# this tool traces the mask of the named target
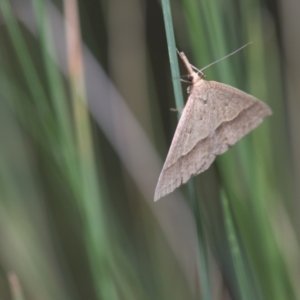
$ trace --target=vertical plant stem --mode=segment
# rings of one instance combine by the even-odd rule
[[[182,91],[179,78],[180,78],[179,68],[178,63],[176,50],[176,46],[173,28],[173,24],[172,20],[170,4],[169,0],[162,0],[162,4],[164,20],[166,32],[168,48],[170,62],[171,72],[173,80],[173,86],[175,98],[176,105],[177,109],[182,109],[184,106]]]
[[[67,98],[65,90],[64,90],[62,78],[57,68],[54,64],[55,55],[53,47],[53,43],[49,21],[47,13],[47,6],[45,0],[32,0],[33,6],[37,20],[37,23],[43,58],[46,72],[47,80],[50,90],[50,98],[52,102],[59,131],[58,133],[59,143],[62,149],[62,154],[66,167],[61,169],[67,172],[68,179],[75,191],[78,187],[78,179],[76,175],[79,171],[75,169],[75,163],[74,142],[72,130],[72,125],[69,111],[67,103]]]
[[[203,300],[210,300],[209,273],[207,263],[207,250],[205,237],[204,232],[203,223],[199,209],[197,196],[196,195],[196,190],[193,182],[189,182],[188,186],[189,192],[189,197],[190,201],[194,214],[196,222],[198,243],[199,247],[200,267],[200,283]],[[183,99],[182,90],[180,85],[180,81],[175,78],[180,78],[178,63],[176,53],[175,39],[174,34],[172,18],[170,4],[169,0],[162,0],[163,13],[166,31],[167,41],[172,75],[173,79],[173,86],[176,102],[176,108],[183,108]]]
[[[49,113],[48,113],[50,109],[48,104],[47,97],[41,83],[41,81],[34,66],[33,61],[28,50],[28,48],[22,35],[19,27],[13,14],[10,2],[8,0],[0,1],[0,8],[8,30],[13,46],[13,48],[16,53],[29,89],[32,95],[34,101],[40,112],[41,120],[41,124],[45,125],[53,122],[53,120]],[[47,134],[52,135],[51,129],[49,126],[45,126],[44,128]]]
[[[225,224],[228,238],[231,252],[237,280],[238,280],[238,285],[242,300],[251,300],[248,296],[249,294],[247,282],[246,280],[247,276],[244,271],[243,261],[238,241],[234,227],[232,217],[229,206],[227,198],[224,191],[222,189],[221,194],[222,204],[225,217]]]
[[[205,236],[203,218],[199,204],[195,186],[195,180],[192,179],[188,184],[189,195],[189,199],[193,210],[196,226],[197,232],[197,239],[199,251],[199,272],[200,274],[202,298],[205,300],[211,299],[210,285],[209,274],[207,246],[207,240]]]
[[[100,191],[101,183],[98,179],[96,168],[91,129],[85,90],[84,75],[84,70],[82,54],[78,9],[76,0],[64,0],[64,8],[66,20],[67,50],[68,64],[71,94],[74,112],[75,130],[77,141],[78,159],[80,174],[81,193],[80,198],[80,204],[84,219],[86,237],[86,242],[88,250],[89,259],[99,299],[118,299],[115,287],[111,277],[110,262],[110,255],[105,228],[104,215],[102,206],[103,196],[103,189]]]

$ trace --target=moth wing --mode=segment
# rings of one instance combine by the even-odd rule
[[[213,146],[213,154],[218,155],[224,153],[229,147],[233,145],[239,140],[260,124],[265,116],[273,114],[271,110],[267,105],[256,98],[242,91],[222,83],[210,81],[210,96],[211,108],[213,112],[212,115],[214,127]]]
[[[155,201],[170,193],[182,184],[187,182],[190,177],[203,171],[208,168],[213,161],[215,156],[209,153],[209,140],[208,138],[211,133],[211,129],[209,117],[209,109],[208,105],[209,97],[208,92],[209,86],[207,81],[201,80],[197,86],[194,86],[186,104],[176,129],[168,154],[157,184],[154,197]]]
[[[228,85],[212,81],[207,82],[202,80],[195,85],[184,109],[173,138],[166,160],[159,178],[155,193],[155,201],[170,193],[182,184],[187,182],[190,177],[194,175],[199,174],[208,169],[211,164],[214,160],[216,155],[224,153],[227,149],[260,124],[265,116],[272,114],[271,109],[264,103],[252,96]]]

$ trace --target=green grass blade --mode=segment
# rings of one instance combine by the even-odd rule
[[[247,283],[247,274],[244,265],[242,256],[241,251],[234,227],[232,217],[229,206],[228,200],[226,196],[224,191],[221,192],[222,205],[225,217],[225,225],[231,251],[234,267],[235,267],[236,277],[238,281],[238,285],[240,290],[241,298],[243,300],[249,300],[253,299],[253,295],[250,294],[250,288]]]
[[[168,48],[170,63],[171,71],[173,82],[173,87],[175,98],[176,105],[177,109],[183,109],[184,105],[183,97],[182,92],[181,86],[179,78],[180,78],[179,67],[177,57],[175,38],[174,34],[172,17],[171,13],[171,9],[169,0],[162,0],[162,4],[164,20],[167,39]]]
[[[103,208],[105,195],[103,187],[97,173],[95,155],[93,145],[93,137],[91,127],[91,122],[87,104],[84,75],[84,69],[82,53],[82,43],[79,24],[79,19],[77,2],[75,1],[64,1],[64,7],[66,22],[67,49],[69,73],[68,72],[73,110],[73,116],[75,124],[75,130],[79,163],[80,192],[78,199],[80,208],[81,208],[85,226],[85,240],[91,268],[95,283],[97,293],[99,298],[119,299],[111,273],[111,264],[110,260],[112,259],[105,221],[104,206]]]
[[[46,72],[47,83],[49,84],[50,96],[55,112],[57,123],[59,142],[61,146],[62,155],[66,164],[67,175],[71,184],[76,187],[78,183],[78,177],[76,180],[76,173],[74,161],[76,162],[74,150],[74,142],[70,112],[67,103],[67,96],[64,87],[63,79],[57,68],[54,64],[54,61],[57,61],[53,46],[52,33],[50,29],[50,25],[48,15],[46,1],[42,0],[32,0],[32,2],[37,22],[39,42],[40,42],[43,60]]]
[[[198,242],[200,262],[199,268],[200,276],[200,284],[201,288],[202,296],[204,300],[210,300],[211,298],[210,292],[209,275],[207,259],[207,251],[206,242],[201,215],[198,204],[198,200],[196,194],[196,190],[193,182],[188,183],[189,193],[189,197],[196,221]],[[179,69],[177,59],[175,42],[173,24],[172,20],[171,9],[169,0],[162,0],[163,11],[169,54],[172,75],[173,79],[179,78]],[[182,91],[179,80],[173,80],[173,86],[176,102],[176,108],[183,108],[183,100]]]
[[[0,8],[2,12],[3,16],[8,28],[13,45],[19,61],[22,67],[24,74],[24,76],[27,81],[28,86],[37,104],[40,108],[42,112],[44,111],[48,111],[47,98],[38,75],[34,67],[32,59],[28,51],[26,44],[16,21],[13,15],[11,8],[10,2],[8,0],[4,0],[0,2]]]

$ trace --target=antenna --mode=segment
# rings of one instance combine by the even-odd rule
[[[227,55],[223,57],[208,65],[200,70],[194,66],[190,64],[191,67],[195,70],[202,73],[202,71],[209,67],[226,58],[227,58],[232,55],[236,53],[241,50],[253,42],[249,42],[238,49]],[[177,52],[179,52],[178,49]]]

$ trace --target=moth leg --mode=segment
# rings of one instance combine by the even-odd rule
[[[170,111],[175,112],[179,112],[181,115],[183,111],[183,108],[179,109],[175,108],[170,108]]]
[[[181,79],[180,80],[181,82],[188,83],[190,84],[191,82],[187,80]]]

